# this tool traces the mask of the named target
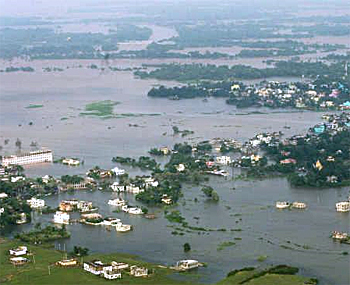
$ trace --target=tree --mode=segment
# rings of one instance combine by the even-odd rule
[[[214,190],[212,187],[208,186],[204,186],[201,190],[207,197],[211,198],[212,196],[212,194]]]
[[[15,146],[19,149],[17,150],[21,150],[22,143],[19,139],[18,137],[15,143]]]
[[[189,243],[185,243],[183,246],[184,250],[184,252],[189,252],[191,249],[191,247]]]
[[[219,196],[217,192],[215,191],[213,191],[212,194],[212,200],[216,202],[220,201],[219,200]]]
[[[89,252],[89,249],[85,247],[75,246],[74,245],[73,251],[73,255],[78,256],[87,256]]]

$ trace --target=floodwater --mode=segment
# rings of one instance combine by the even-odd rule
[[[1,154],[9,154],[15,151],[14,144],[18,137],[22,142],[22,148],[27,150],[32,141],[53,150],[55,157],[72,156],[85,160],[84,166],[73,168],[55,164],[48,164],[26,167],[26,173],[31,176],[74,174],[84,174],[86,170],[96,165],[105,168],[114,167],[111,158],[116,155],[137,157],[146,154],[151,147],[169,146],[182,141],[198,141],[216,137],[231,138],[243,141],[260,132],[283,131],[288,135],[307,132],[308,127],[320,121],[322,113],[310,112],[293,112],[286,110],[250,109],[237,110],[234,106],[225,105],[224,99],[210,98],[207,103],[199,99],[173,101],[165,99],[153,99],[146,96],[151,87],[162,83],[171,86],[176,82],[162,82],[155,80],[141,80],[134,77],[131,72],[124,71],[103,73],[99,71],[75,67],[61,72],[45,73],[39,68],[33,73],[0,74],[0,115],[1,125],[0,140],[3,147]],[[348,196],[349,189],[292,189],[284,179],[245,182],[228,180],[213,177],[210,182],[222,198],[218,204],[208,203],[198,187],[187,185],[183,187],[184,196],[177,207],[191,225],[217,229],[226,228],[226,232],[187,233],[183,236],[174,236],[160,209],[149,209],[157,212],[158,219],[150,220],[121,213],[113,213],[114,208],[106,205],[109,199],[115,197],[116,193],[108,193],[83,191],[72,194],[67,193],[45,198],[48,205],[56,207],[61,199],[75,198],[94,201],[104,216],[118,217],[134,226],[134,231],[123,234],[101,228],[77,224],[68,226],[73,236],[64,243],[68,250],[78,244],[99,252],[125,252],[139,255],[144,260],[170,265],[183,258],[194,258],[208,263],[208,267],[198,270],[203,275],[198,281],[213,282],[223,278],[228,271],[245,266],[287,263],[302,268],[303,273],[309,276],[318,276],[324,284],[349,284],[348,268],[349,258],[340,253],[348,250],[348,246],[335,243],[328,237],[332,230],[349,231],[349,214],[337,214],[334,208],[336,202]],[[133,113],[132,117],[105,120],[79,116],[86,104],[98,100],[112,100],[121,102],[113,108],[115,113]],[[276,200],[301,200],[309,205],[308,210],[278,211],[273,207]],[[78,66],[78,61],[32,62],[39,66]],[[189,129],[196,132],[187,138],[173,137],[172,125],[177,125],[181,129]],[[31,225],[19,226],[17,230],[29,229],[35,222],[50,222],[51,215],[36,216]],[[234,241],[237,245],[218,251],[218,244],[225,241]],[[190,253],[183,253],[182,244],[188,241],[193,249]],[[42,108],[28,109],[29,104],[43,104]],[[141,170],[125,169],[132,175],[141,174]],[[261,255],[268,255],[266,261],[258,263],[257,258]],[[4,139],[10,139],[9,145],[4,145]],[[133,195],[126,198],[134,203]],[[259,110],[262,114],[248,114]],[[139,125],[131,128],[129,123]],[[230,229],[240,229],[243,231],[230,231]],[[193,202],[197,196],[199,203]]]
[[[321,121],[322,112],[293,112],[289,110],[249,109],[237,109],[233,106],[226,105],[224,99],[209,98],[208,103],[198,99],[173,101],[165,99],[148,98],[147,93],[153,86],[160,85],[174,86],[179,83],[154,80],[141,80],[134,77],[131,71],[102,71],[87,69],[88,64],[95,63],[101,67],[116,66],[122,68],[139,67],[144,63],[163,63],[171,60],[57,61],[48,61],[26,62],[1,62],[1,68],[8,66],[33,66],[36,71],[32,73],[0,73],[0,134],[1,156],[15,152],[15,142],[18,137],[22,141],[22,150],[29,150],[31,141],[36,141],[38,145],[52,149],[56,158],[63,156],[77,157],[84,160],[84,165],[74,168],[56,164],[43,164],[26,167],[26,175],[33,177],[48,174],[58,177],[65,174],[82,174],[95,165],[105,168],[116,166],[110,161],[113,156],[136,156],[145,155],[151,147],[170,146],[185,141],[193,142],[217,137],[232,138],[243,141],[260,132],[283,131],[286,136],[306,132],[309,127]],[[226,229],[226,231],[215,231],[187,233],[183,236],[172,235],[171,223],[165,220],[161,208],[149,208],[158,216],[153,220],[113,212],[114,208],[107,205],[108,200],[116,197],[116,193],[93,191],[80,191],[73,193],[65,193],[45,198],[47,204],[55,208],[62,199],[75,198],[94,202],[102,215],[117,217],[134,226],[134,231],[123,234],[97,227],[76,224],[67,226],[72,235],[71,239],[55,244],[70,251],[74,245],[86,246],[93,252],[122,252],[140,255],[143,260],[170,265],[183,258],[192,258],[208,263],[208,267],[199,269],[201,282],[214,282],[220,280],[231,270],[248,266],[264,266],[274,264],[288,264],[299,267],[306,276],[318,276],[322,284],[349,284],[349,257],[341,253],[349,250],[349,246],[333,242],[329,237],[331,231],[336,230],[349,232],[349,214],[340,214],[335,211],[335,202],[348,198],[349,188],[325,189],[292,189],[286,180],[281,178],[258,181],[234,181],[213,176],[209,182],[220,194],[220,203],[209,203],[198,188],[185,184],[183,188],[184,196],[173,209],[179,209],[190,225],[214,229]],[[126,117],[104,120],[94,117],[85,117],[80,115],[86,104],[101,100],[111,100],[120,102],[114,109],[114,114],[130,114]],[[302,201],[308,204],[307,210],[278,211],[273,207],[276,200]],[[49,215],[35,215],[32,224],[17,227],[14,231],[29,230],[35,222],[48,223],[53,217]],[[173,136],[172,129],[174,125],[194,131],[193,135],[184,138]],[[240,59],[243,63],[262,67],[262,59]],[[42,67],[63,67],[63,72],[43,72]],[[218,250],[219,243],[233,240],[236,245]],[[192,252],[183,253],[182,245],[187,242],[191,244]],[[142,174],[141,170],[124,168],[132,175]],[[139,204],[131,194],[125,196],[133,204]],[[42,104],[42,108],[28,109],[29,104]],[[229,61],[222,60],[210,61],[204,61],[230,65]],[[256,261],[260,255],[268,256],[264,262]],[[297,78],[280,78],[279,80],[294,80]],[[4,144],[5,138],[10,140],[8,144]]]

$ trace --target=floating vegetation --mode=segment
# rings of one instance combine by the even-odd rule
[[[80,115],[87,116],[97,116],[105,119],[114,117],[113,109],[115,105],[121,104],[120,103],[120,102],[108,100],[103,100],[105,101],[99,101],[87,104],[85,107],[85,112],[81,112]]]
[[[29,109],[42,108],[44,106],[41,104],[31,104],[27,106],[24,108]]]
[[[235,242],[227,241],[225,242],[223,242],[218,245],[217,250],[220,251],[227,247],[233,246],[237,244]]]
[[[123,113],[119,114],[113,112],[114,106],[121,104],[120,102],[116,101],[109,100],[106,100],[102,101],[98,101],[90,103],[85,106],[85,111],[80,113],[81,116],[94,116],[99,117],[103,119],[118,118],[133,117],[154,116],[159,116],[162,114],[156,113],[145,114],[143,113]]]
[[[268,256],[266,255],[260,255],[257,259],[257,261],[262,262],[266,260]]]

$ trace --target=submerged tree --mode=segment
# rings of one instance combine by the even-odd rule
[[[184,250],[184,252],[189,252],[191,249],[191,247],[189,243],[185,243],[183,246]]]

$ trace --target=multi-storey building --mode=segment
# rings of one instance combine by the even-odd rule
[[[39,163],[48,162],[52,162],[53,160],[53,155],[51,150],[37,150],[39,151],[35,151],[18,155],[4,156],[2,160],[2,166],[17,165],[23,165]]]

